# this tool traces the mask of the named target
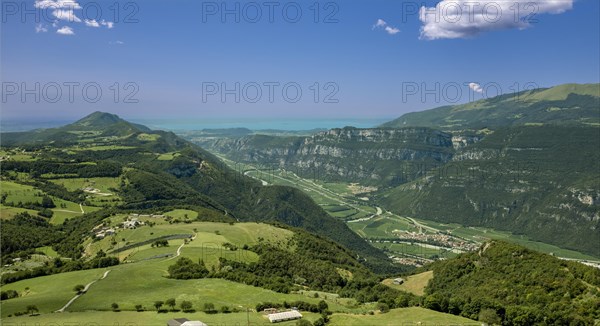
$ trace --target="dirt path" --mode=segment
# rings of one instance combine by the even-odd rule
[[[53,211],[58,212],[66,212],[70,213],[79,214],[80,212],[68,210],[60,209],[56,209]]]
[[[181,250],[184,246],[185,244],[185,240],[178,248],[176,252],[176,255],[167,259],[167,260],[171,260],[176,258],[180,256],[181,252]],[[194,234],[194,236],[189,240],[191,241],[195,239],[197,235],[198,234]]]
[[[65,311],[73,302],[83,294],[86,292],[87,292],[91,285],[98,281],[103,279],[106,278],[106,277],[111,270],[107,270],[100,279],[96,280],[93,281],[87,284],[81,292],[81,294],[78,294],[71,299],[67,304],[60,309],[54,312],[58,312],[61,313]]]
[[[81,203],[79,204],[80,208],[82,214],[85,214],[85,212]]]

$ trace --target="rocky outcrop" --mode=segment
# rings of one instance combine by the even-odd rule
[[[281,168],[294,172],[303,177],[320,178],[330,181],[341,180],[348,182],[359,182],[363,184],[386,184],[402,182],[413,179],[423,170],[429,170],[452,160],[458,142],[464,146],[474,140],[427,128],[382,129],[378,128],[369,129],[344,128],[327,130],[308,137],[281,137],[256,135],[232,139],[219,139],[201,142],[200,145],[223,154],[235,161],[259,164],[273,168]]]

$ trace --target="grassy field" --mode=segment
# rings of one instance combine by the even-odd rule
[[[12,203],[17,204],[20,202],[25,203],[29,202],[36,203],[41,203],[42,197],[46,194],[39,189],[31,186],[8,181],[2,181],[0,192],[8,195],[6,199],[6,203]],[[54,213],[52,218],[50,219],[50,223],[55,224],[59,224],[63,223],[65,219],[77,217],[82,215],[81,208],[79,204],[61,199],[54,196],[50,196],[57,207],[51,209]],[[13,207],[3,205],[1,210],[3,218],[9,218],[18,213],[26,211],[33,215],[37,215],[37,211]],[[99,207],[87,206],[83,206],[84,213],[100,209]]]
[[[158,140],[161,136],[157,134],[155,134],[139,133],[136,138],[139,140],[146,141],[154,141]]]
[[[1,286],[3,291],[12,289],[17,291],[21,295],[19,298],[3,301],[0,303],[2,319],[17,312],[23,312],[27,305],[36,305],[41,313],[49,313],[58,310],[74,296],[73,287],[78,284],[86,284],[102,276],[104,270],[99,269],[64,273],[49,276],[30,279]]]
[[[444,258],[451,258],[456,256],[457,254],[452,252],[448,250],[427,247],[420,245],[416,243],[386,243],[374,242],[371,244],[377,248],[385,249],[396,255],[404,256],[402,255],[416,256],[424,258],[432,259],[431,257],[435,255],[436,256]]]
[[[418,307],[393,309],[389,312],[384,314],[366,315],[336,314],[332,314],[331,321],[328,325],[345,326],[390,326],[419,325],[423,326],[430,325],[482,325],[472,320],[457,316],[442,313]]]
[[[369,220],[349,223],[348,226],[361,236],[367,238],[388,238],[395,237],[395,234],[391,231],[398,230],[416,232],[420,230],[405,219],[392,216],[386,215],[378,217]]]
[[[91,187],[99,190],[103,193],[109,193],[113,192],[108,188],[119,188],[120,178],[116,177],[97,177],[93,178],[75,178],[57,179],[49,180],[54,183],[62,185],[70,191],[74,191],[88,187]]]
[[[15,161],[33,161],[37,160],[37,157],[34,153],[34,155],[16,150],[7,151],[5,150],[0,150],[0,157],[8,157],[10,160]]]
[[[173,152],[169,153],[160,154],[157,156],[157,160],[161,160],[168,161],[173,160],[175,157],[180,156],[180,153],[176,152]]]
[[[190,210],[181,209],[177,209],[164,213],[164,215],[169,216],[173,218],[182,220],[186,219],[186,215],[188,219],[196,219],[198,216],[198,212]]]
[[[100,250],[110,253],[114,250],[125,246],[143,242],[150,239],[179,234],[195,235],[195,239],[191,241],[181,249],[182,254],[196,260],[202,258],[208,266],[216,265],[219,257],[227,258],[238,261],[256,261],[257,257],[255,253],[241,249],[245,245],[257,244],[260,239],[283,247],[294,232],[277,228],[267,224],[251,223],[237,223],[233,224],[209,222],[199,222],[170,224],[161,218],[146,218],[158,224],[151,226],[141,226],[135,229],[116,229],[116,234],[94,242],[90,242],[86,251],[88,255],[93,256]],[[169,247],[153,248],[150,243],[138,246],[126,251],[119,252],[117,256],[122,260],[137,261],[164,254],[175,254],[179,246],[184,242],[181,238],[176,240],[169,240]],[[111,218],[111,226],[115,227],[121,224],[126,215],[121,214]],[[238,247],[237,251],[231,251],[221,245],[225,243],[230,243]]]
[[[58,257],[59,255],[53,248],[48,246],[46,246],[42,247],[36,248],[36,251],[43,252],[46,256],[54,258],[54,257]]]
[[[17,214],[24,212],[28,212],[31,215],[37,215],[38,211],[21,208],[11,207],[3,205],[0,204],[0,219],[9,219],[13,217]]]
[[[39,326],[62,325],[98,325],[102,324],[115,325],[129,325],[164,326],[168,320],[176,318],[186,318],[190,320],[198,320],[203,322],[210,326],[216,325],[225,326],[247,325],[248,320],[252,326],[261,326],[272,325],[266,317],[261,313],[251,312],[247,314],[244,307],[237,307],[241,312],[225,314],[206,314],[202,312],[187,313],[175,312],[161,313],[159,314],[153,311],[138,312],[124,311],[117,312],[99,311],[60,313],[28,317],[30,316],[26,316],[15,318],[9,318],[3,319],[3,325],[25,326],[34,325]],[[303,318],[313,322],[321,316],[317,314],[302,312]],[[283,326],[291,326],[296,325],[296,321],[288,321],[276,324]]]
[[[406,277],[402,278],[406,281],[402,284],[398,285],[393,283],[393,279],[385,279],[382,283],[390,287],[403,291],[409,292],[414,294],[420,296],[424,295],[424,290],[427,285],[429,280],[433,278],[433,271],[429,271],[418,274],[413,275]]]
[[[97,146],[91,146],[73,147],[69,148],[72,150],[79,151],[111,151],[118,150],[131,149],[135,149],[136,147],[131,146],[111,145],[99,145]]]

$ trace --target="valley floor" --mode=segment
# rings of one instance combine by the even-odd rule
[[[273,184],[291,186],[301,189],[308,194],[331,215],[346,221],[351,229],[377,247],[385,250],[399,262],[419,266],[437,259],[454,257],[457,253],[474,250],[483,242],[490,239],[498,239],[516,243],[537,251],[554,255],[561,258],[578,261],[595,267],[600,268],[600,258],[545,243],[530,240],[525,236],[514,235],[509,232],[482,227],[469,227],[456,224],[446,224],[398,215],[376,206],[368,200],[372,189],[353,184],[323,182],[318,180],[301,178],[293,172],[251,165],[232,161],[221,155],[215,154],[236,171],[259,180],[265,185]],[[450,239],[436,238],[437,243],[433,245],[425,240],[439,233],[450,234]],[[356,188],[363,188],[363,192],[356,192]]]

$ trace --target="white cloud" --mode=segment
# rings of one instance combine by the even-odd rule
[[[125,42],[118,40],[116,41],[110,41],[109,44],[112,45],[121,45],[125,44]]]
[[[56,29],[56,33],[64,35],[75,35],[74,31],[72,27],[65,26],[59,28],[59,21],[66,21],[72,23],[85,23],[86,26],[98,28],[103,26],[111,30],[114,26],[114,22],[104,20],[98,21],[94,19],[88,19],[82,20],[76,15],[74,10],[79,10],[83,9],[77,0],[35,0],[34,6],[39,9],[48,9],[52,10],[52,15],[57,19],[52,22],[52,27]],[[35,29],[36,33],[47,32],[49,28],[41,24],[37,24]]]
[[[72,28],[68,26],[64,26],[62,27],[55,32],[62,35],[73,35],[75,34]]]
[[[381,19],[378,19],[371,29],[374,29],[383,28],[385,32],[386,32],[391,35],[394,35],[400,32],[400,31],[398,28],[391,26],[388,25],[387,22]]]
[[[376,23],[373,25],[373,29],[380,27],[383,27],[387,25],[387,24],[384,20],[380,19],[378,19]]]
[[[420,38],[429,40],[442,39],[467,38],[489,31],[507,29],[524,29],[539,21],[539,14],[560,14],[573,8],[573,0],[453,0],[442,0],[434,7],[420,7],[419,18],[422,23]]]
[[[47,27],[46,27],[40,23],[41,24],[37,24],[35,28],[36,33],[37,33],[44,32],[42,33],[48,32],[48,31]]]
[[[394,27],[386,26],[385,29],[386,32],[391,35],[394,35],[400,32],[400,30],[399,29]]]
[[[482,87],[477,83],[472,83],[474,82],[468,84],[469,88],[475,92],[480,93],[484,92],[483,91]]]
[[[76,1],[72,0],[36,0],[35,5],[34,3],[35,8],[42,9],[50,8],[55,9],[82,9],[82,7]]]
[[[105,26],[109,29],[112,29],[114,25],[114,22],[112,22],[103,20],[99,23],[104,26]]]
[[[86,20],[88,19],[84,20],[84,21],[86,25],[86,26],[93,27],[100,27],[100,25],[97,21],[92,19],[93,20]]]
[[[51,13],[58,19],[63,20],[71,22],[75,22],[80,23],[81,19],[74,14],[73,10],[66,10],[58,9],[60,10],[55,10]]]

